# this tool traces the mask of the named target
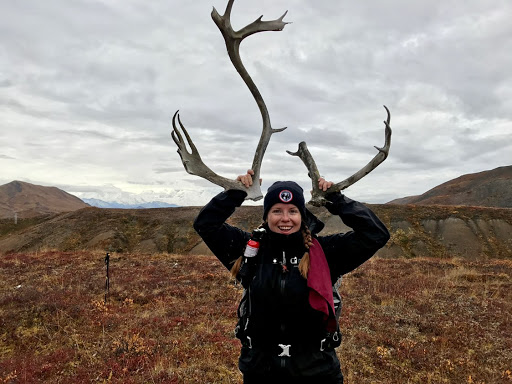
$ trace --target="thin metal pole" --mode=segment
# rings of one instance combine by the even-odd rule
[[[105,258],[106,272],[105,291],[105,299],[104,297],[105,305],[107,302],[107,298],[108,300],[110,282],[109,281],[109,264],[110,256],[109,252],[107,252]]]

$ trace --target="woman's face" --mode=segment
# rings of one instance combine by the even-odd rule
[[[300,230],[302,218],[299,209],[295,205],[291,204],[277,203],[271,207],[267,215],[267,222],[270,230],[277,233],[284,234],[288,235],[296,232]]]

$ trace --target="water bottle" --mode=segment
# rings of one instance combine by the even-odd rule
[[[244,252],[244,257],[249,258],[255,257],[257,255],[259,248],[260,244],[259,241],[256,241],[252,239],[251,238],[248,242]]]
[[[253,230],[251,238],[248,242],[244,252],[244,257],[248,258],[252,258],[256,256],[259,250],[260,245],[260,241],[265,233],[265,229],[263,228],[258,228],[258,229]]]

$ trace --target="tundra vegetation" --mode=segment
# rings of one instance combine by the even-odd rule
[[[41,251],[30,253],[11,253],[0,256],[0,383],[241,383],[236,363],[240,345],[233,335],[236,308],[241,291],[214,257],[167,254],[113,253],[110,260],[110,295],[105,303],[105,272],[104,253],[88,251]],[[470,261],[459,258],[376,258],[344,277],[341,288],[344,304],[341,322],[344,339],[338,350],[347,384],[394,383],[512,383],[512,260],[491,259]]]

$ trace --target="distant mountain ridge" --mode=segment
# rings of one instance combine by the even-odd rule
[[[42,186],[16,180],[7,184],[0,186],[0,218],[12,218],[16,212],[18,218],[27,218],[42,215],[69,212],[91,206],[101,208],[132,209],[167,208],[178,207],[177,205],[159,201],[145,202],[126,204],[113,201],[108,202],[100,199],[81,199],[62,190],[56,187]]]
[[[420,195],[405,197],[388,202],[387,204],[411,205],[448,205],[505,208],[512,208],[512,166],[504,166],[492,170],[464,175],[444,183]],[[108,202],[98,199],[81,199],[55,187],[40,186],[20,181],[13,181],[0,187],[0,219],[13,217],[15,212],[19,218],[25,218],[73,211],[91,206],[102,208],[135,209],[158,208],[169,208],[178,207],[177,205],[158,201],[133,203],[129,204],[115,202]]]
[[[401,198],[389,202],[386,204],[398,204],[402,205],[406,204],[421,205],[448,205],[471,206],[506,208],[512,208],[512,166],[503,166],[495,169],[471,174],[467,174],[446,182],[420,195]]]
[[[77,197],[55,187],[49,187],[36,185],[16,180],[0,186],[0,218],[4,218],[13,217],[16,212],[18,218],[25,218],[58,213],[74,211],[90,206]]]
[[[157,201],[148,202],[133,204],[127,204],[116,202],[108,202],[100,199],[88,198],[81,199],[91,206],[102,208],[130,209],[137,209],[160,208],[167,208],[178,207],[178,205]]]
[[[95,207],[77,209],[87,204],[57,188],[35,186],[27,183],[13,182],[0,187],[0,208],[4,209],[9,202],[8,217],[12,217],[14,197],[21,198],[16,207],[18,213],[29,206],[31,215],[38,211],[39,217],[25,216],[15,224],[10,220],[0,220],[0,253],[35,251],[43,249],[55,249],[66,251],[86,249],[121,252],[204,254],[210,252],[193,227],[193,221],[202,207],[188,207],[141,209],[102,209]],[[473,260],[484,258],[502,258],[512,260],[512,211],[510,203],[510,178],[511,167],[502,167],[494,170],[463,176],[443,184],[420,196],[407,198],[414,204],[396,204],[372,205],[372,209],[383,221],[391,233],[391,240],[378,254],[382,257],[461,257]],[[249,232],[260,224],[262,206],[246,206],[238,208],[230,219],[230,223]],[[324,234],[332,234],[349,230],[336,216],[330,215],[324,207],[310,207],[311,211],[325,223]],[[50,212],[49,202],[59,203],[57,209],[63,213],[44,216],[40,214]],[[63,208],[62,202],[69,198],[80,204]],[[505,208],[496,208],[498,204],[510,204]],[[489,208],[483,204],[496,204]]]

